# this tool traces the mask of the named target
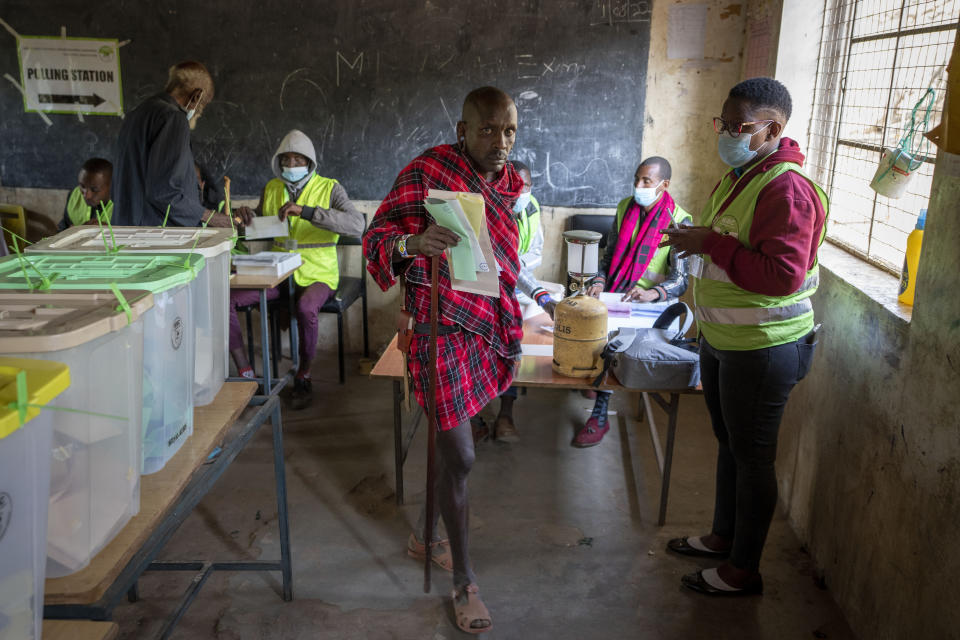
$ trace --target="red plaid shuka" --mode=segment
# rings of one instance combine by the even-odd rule
[[[447,259],[441,256],[439,270],[439,322],[444,325],[460,325],[461,332],[439,337],[437,417],[440,429],[448,430],[472,418],[491,400],[510,386],[515,362],[519,358],[522,333],[522,317],[515,293],[520,263],[518,252],[518,228],[512,212],[513,205],[524,184],[510,163],[493,182],[488,182],[478,175],[466,156],[454,144],[430,148],[402,170],[362,238],[369,273],[384,291],[396,283],[393,261],[394,243],[401,235],[422,233],[433,220],[422,205],[429,189],[478,193],[485,197],[486,219],[495,257],[500,269],[500,299],[452,290]],[[413,313],[417,323],[428,323],[430,316],[430,260],[422,255],[406,263],[406,308]],[[415,335],[412,341],[408,363],[416,399],[424,409],[429,388],[429,336]]]

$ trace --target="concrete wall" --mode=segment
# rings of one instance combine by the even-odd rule
[[[955,638],[960,621],[955,588],[956,568],[960,566],[960,547],[953,542],[960,527],[960,295],[960,232],[956,214],[960,197],[960,157],[940,153],[936,167],[912,320],[909,324],[827,267],[814,303],[818,319],[825,327],[812,372],[793,394],[783,423],[778,462],[781,494],[791,522],[824,573],[826,583],[860,638]]]
[[[744,45],[745,3],[722,0],[681,0],[673,2],[654,1],[651,29],[651,43],[646,90],[647,101],[642,156],[660,155],[671,163],[673,174],[670,191],[679,204],[689,211],[698,213],[725,169],[716,152],[716,137],[712,129],[711,118],[719,115],[730,88],[740,80]],[[703,59],[668,59],[668,31],[670,6],[707,4],[706,40]]]
[[[780,497],[794,529],[810,551],[831,592],[859,637],[872,639],[957,637],[960,619],[953,587],[955,567],[960,566],[960,550],[951,542],[960,528],[960,311],[960,235],[956,214],[960,197],[960,157],[940,153],[935,174],[912,315],[895,304],[896,278],[828,246],[822,250],[821,286],[813,299],[818,321],[823,323],[823,335],[811,374],[792,394],[781,431],[778,461]],[[790,87],[796,109],[787,133],[805,145],[812,101],[821,9],[796,0],[784,0],[775,74]]]

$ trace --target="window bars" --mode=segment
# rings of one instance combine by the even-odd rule
[[[897,200],[878,195],[869,186],[884,147],[896,147],[912,108],[930,86],[938,93],[930,120],[931,126],[940,121],[948,62],[960,20],[960,0],[825,0],[813,111],[811,115],[808,172],[830,194],[831,208],[827,239],[889,272],[899,274],[902,265],[906,238],[929,199],[936,147],[926,145],[920,157],[923,165],[915,172],[906,194]]]

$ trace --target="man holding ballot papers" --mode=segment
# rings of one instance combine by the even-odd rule
[[[521,353],[522,319],[515,292],[520,265],[518,253],[518,229],[512,210],[524,182],[507,160],[517,133],[517,110],[510,96],[494,87],[482,87],[468,94],[456,130],[458,143],[429,148],[402,170],[364,235],[364,251],[372,277],[384,291],[395,284],[399,275],[405,279],[404,310],[412,315],[413,330],[406,357],[417,403],[427,409],[429,384],[431,258],[443,254],[439,262],[439,293],[436,414],[438,459],[435,468],[435,494],[449,540],[436,537],[430,542],[433,562],[453,572],[455,621],[464,632],[483,633],[492,627],[491,617],[482,601],[469,557],[467,479],[475,457],[470,418],[510,386]],[[427,555],[423,535],[426,523],[424,511],[419,526],[408,542],[408,554],[422,559]]]

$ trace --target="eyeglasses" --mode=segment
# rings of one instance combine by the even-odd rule
[[[728,132],[734,138],[739,137],[742,132],[744,127],[761,124],[769,124],[775,121],[773,120],[765,120],[749,122],[745,122],[737,124],[729,124],[719,117],[714,117],[712,121],[714,130],[718,134]]]

